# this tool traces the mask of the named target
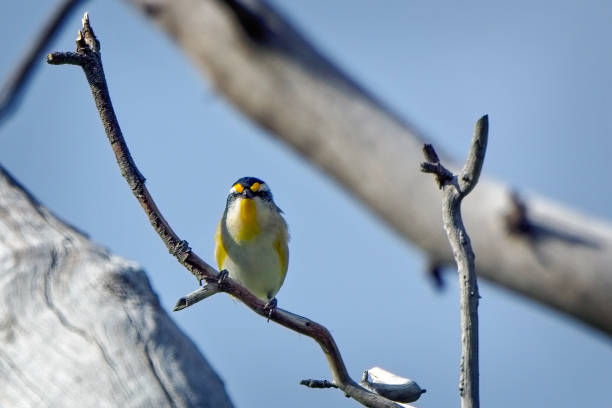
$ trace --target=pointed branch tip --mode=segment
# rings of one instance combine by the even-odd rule
[[[423,148],[423,152],[426,160],[431,163],[435,163],[433,164],[439,163],[439,158],[435,150],[431,144],[424,144]]]

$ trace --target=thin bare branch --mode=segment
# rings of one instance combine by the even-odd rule
[[[471,245],[470,239],[464,226],[461,214],[461,201],[475,186],[478,181],[484,160],[488,137],[488,118],[485,114],[477,123],[468,157],[460,176],[447,177],[450,172],[437,160],[437,155],[431,146],[425,146],[424,153],[426,160],[434,159],[434,162],[422,163],[421,168],[423,172],[434,174],[443,192],[442,214],[444,227],[453,252],[458,269],[460,293],[461,317],[461,338],[462,348],[459,389],[463,408],[479,408],[478,324],[478,316],[477,312],[479,297],[475,266],[475,257]]]
[[[147,215],[152,225],[172,255],[199,280],[206,280],[210,284],[215,282],[219,290],[230,294],[241,301],[256,313],[294,331],[313,338],[320,346],[328,361],[332,373],[333,383],[348,396],[368,407],[396,408],[400,406],[386,398],[366,390],[350,378],[337,346],[329,331],[322,325],[311,320],[279,308],[267,309],[265,303],[237,282],[228,277],[219,281],[219,273],[193,252],[186,241],[180,239],[162,215],[145,185],[145,179],[136,167],[124,139],[110,99],[99,51],[99,43],[93,34],[87,14],[84,15],[82,28],[77,39],[77,53],[82,57],[78,58],[69,53],[53,53],[48,56],[48,62],[52,64],[66,63],[79,65],[84,70],[107,135],[112,147],[122,174],[127,181],[132,191]]]
[[[41,59],[46,47],[50,44],[57,34],[62,25],[70,14],[82,0],[62,0],[55,9],[32,42],[20,61],[16,64],[14,70],[7,78],[0,88],[0,124],[14,111],[18,104],[37,63]]]

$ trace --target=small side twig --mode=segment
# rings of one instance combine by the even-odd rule
[[[192,292],[185,296],[180,298],[173,309],[173,311],[179,311],[184,309],[192,305],[218,293],[221,291],[219,288],[218,284],[214,282],[211,282],[196,290]]]
[[[363,388],[350,377],[334,339],[326,328],[318,323],[280,308],[268,309],[265,302],[259,299],[247,289],[229,277],[219,281],[219,273],[192,251],[186,241],[180,239],[164,218],[145,185],[145,179],[136,167],[123,136],[112,105],[101,62],[100,45],[93,32],[86,13],[76,41],[77,47],[76,53],[55,52],[48,55],[47,62],[55,65],[66,64],[78,65],[83,69],[88,81],[108,138],[116,157],[120,170],[149,219],[152,225],[172,255],[199,280],[206,280],[210,286],[215,282],[218,290],[228,293],[239,300],[256,313],[283,326],[312,338],[318,343],[327,359],[333,378],[333,383],[347,395],[367,407],[398,408],[397,404],[390,400]],[[203,295],[204,287],[187,296],[183,305],[177,304],[178,309],[185,307]]]
[[[432,145],[426,143],[423,148],[423,152],[427,162],[421,163],[421,170],[427,173],[431,173],[435,175],[437,184],[440,189],[442,189],[443,185],[448,182],[452,180],[453,174],[443,166],[442,166],[440,162],[437,154],[434,149]]]
[[[62,0],[50,15],[40,31],[35,37],[21,59],[15,66],[12,72],[6,79],[0,88],[0,123],[2,123],[17,106],[37,63],[42,56],[46,48],[55,37],[64,22],[70,14],[82,0]]]
[[[460,370],[460,382],[459,386],[462,408],[479,408],[478,324],[478,317],[477,310],[479,297],[475,267],[475,259],[470,240],[462,220],[460,207],[462,199],[474,188],[478,181],[484,161],[488,136],[488,116],[484,115],[476,124],[469,154],[460,175],[455,176],[441,164],[432,146],[426,144],[423,150],[427,162],[421,164],[421,171],[434,174],[439,186],[443,192],[443,207],[442,212],[443,222],[458,268],[460,290],[462,342],[462,352]]]

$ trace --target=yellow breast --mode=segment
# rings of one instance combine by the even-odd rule
[[[255,200],[251,199],[242,199],[240,202],[240,219],[239,230],[236,238],[240,241],[247,241],[253,239],[260,231],[257,219],[257,212]]]

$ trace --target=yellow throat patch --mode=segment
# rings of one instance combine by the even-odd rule
[[[253,199],[240,199],[240,229],[237,238],[242,241],[243,240],[250,240],[254,238],[259,232],[259,226],[257,222],[256,204]]]

